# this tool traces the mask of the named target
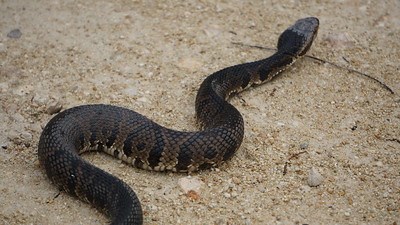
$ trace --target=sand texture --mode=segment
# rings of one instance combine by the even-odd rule
[[[235,44],[235,42],[274,48],[280,33],[301,17],[314,16],[321,20],[318,36],[308,54],[347,68],[355,69],[379,79],[393,90],[394,95],[374,81],[358,74],[304,57],[273,81],[241,93],[230,100],[241,112],[245,121],[245,139],[234,158],[220,168],[190,174],[201,185],[194,195],[184,193],[180,181],[189,174],[160,173],[133,168],[103,153],[83,154],[86,160],[124,180],[137,192],[143,207],[145,224],[400,224],[400,1],[314,0],[221,1],[201,0],[177,1],[141,1],[137,0],[95,1],[44,1],[0,0],[0,224],[104,224],[109,221],[103,214],[87,204],[58,190],[46,177],[37,159],[37,146],[42,127],[54,116],[49,113],[83,104],[100,103],[123,106],[134,110],[167,127],[182,130],[197,130],[194,115],[194,101],[197,89],[204,78],[211,73],[228,66],[264,58],[274,52]]]

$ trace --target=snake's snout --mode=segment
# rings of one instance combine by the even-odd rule
[[[317,35],[319,26],[319,19],[315,17],[308,17],[306,18],[300,19],[291,27],[293,31],[294,31],[300,35],[304,38],[304,47],[299,54],[299,56],[303,56],[310,48],[313,42]]]

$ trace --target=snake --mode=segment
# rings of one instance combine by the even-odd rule
[[[98,104],[81,105],[64,110],[53,117],[46,125],[41,133],[38,145],[38,158],[41,165],[50,181],[61,190],[89,203],[107,215],[111,224],[143,224],[143,212],[141,204],[136,194],[129,185],[115,176],[96,167],[82,158],[80,154],[90,151],[98,151],[107,153],[135,167],[156,171],[190,172],[217,167],[230,159],[241,145],[244,135],[244,121],[239,111],[228,101],[231,96],[251,86],[269,81],[292,64],[309,50],[317,34],[319,26],[319,20],[315,17],[306,17],[298,20],[280,34],[277,46],[277,51],[270,56],[260,60],[231,66],[220,70],[206,77],[198,90],[195,101],[195,114],[200,126],[199,131],[180,131],[167,128],[130,109],[112,105]]]

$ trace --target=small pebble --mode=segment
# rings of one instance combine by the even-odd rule
[[[231,196],[231,194],[226,192],[222,195],[226,198],[230,198]]]
[[[239,195],[236,191],[232,191],[231,196],[234,198],[238,196]]]
[[[32,134],[26,131],[23,131],[23,133],[22,131],[20,135],[21,137],[24,141],[31,141],[32,139]]]
[[[178,180],[178,184],[185,194],[187,194],[191,191],[193,191],[197,193],[197,194],[200,193],[201,185],[202,187],[203,183],[198,177],[183,177]]]
[[[264,193],[268,190],[264,187],[258,187],[258,191],[262,192],[260,193]]]
[[[207,36],[207,37],[211,38],[213,37],[220,36],[221,32],[221,30],[217,28],[213,28],[209,27],[203,30],[204,32]]]
[[[310,169],[307,182],[310,187],[314,187],[318,186],[323,183],[323,178],[321,174],[320,174],[314,167]]]
[[[300,145],[300,149],[302,149],[303,150],[308,148],[308,143],[303,143],[301,144]]]
[[[40,105],[45,105],[48,101],[49,103],[49,99],[48,97],[44,95],[40,95],[39,93],[35,93],[34,98],[33,96],[32,102],[36,104],[42,106]]]
[[[148,103],[150,101],[145,97],[141,97],[137,99],[137,101],[145,103]]]
[[[18,29],[13,29],[15,30],[11,30],[7,35],[8,38],[18,39],[19,38],[22,36],[22,32]]]
[[[14,143],[18,142],[19,136],[19,132],[15,130],[12,130],[8,132],[8,139],[14,142]]]
[[[238,185],[242,182],[241,181],[238,177],[234,177],[232,178],[233,184],[234,182],[237,186]]]
[[[0,146],[2,149],[7,149],[8,147],[8,143],[1,143]]]
[[[347,33],[336,33],[334,34],[330,34],[323,37],[323,40],[328,43],[328,44],[334,48],[338,49],[343,48],[350,47],[354,46],[354,42],[350,35]]]
[[[194,200],[196,201],[200,199],[200,195],[196,192],[192,190],[188,191],[186,195],[189,199]]]
[[[6,52],[7,48],[6,47],[3,43],[0,43],[0,53]]]
[[[136,96],[137,94],[137,89],[132,87],[128,87],[130,88],[126,88],[122,91],[129,96]]]
[[[29,147],[31,145],[32,137],[33,137],[32,134],[26,131],[22,131],[24,132],[21,132],[20,137],[22,145],[23,144],[27,147]]]
[[[158,211],[158,207],[154,205],[150,205],[150,207],[149,207],[151,211],[156,212]]]
[[[63,107],[63,106],[60,102],[56,101],[53,101],[49,103],[47,107],[46,112],[51,115],[55,114],[59,112],[60,112]]]
[[[277,126],[281,127],[286,125],[284,124],[286,123],[281,122],[276,122]]]

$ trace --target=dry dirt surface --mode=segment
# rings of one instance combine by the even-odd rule
[[[163,125],[180,130],[196,130],[194,114],[194,98],[199,85],[207,75],[228,66],[266,57],[274,52],[235,44],[235,42],[274,48],[280,33],[301,17],[314,16],[320,19],[319,34],[309,54],[339,65],[366,73],[385,83],[393,90],[394,95],[374,81],[358,74],[307,58],[301,59],[274,81],[235,95],[230,101],[243,113],[245,121],[245,139],[234,158],[220,168],[189,174],[200,181],[200,191],[186,195],[178,181],[189,175],[185,174],[151,172],[131,167],[103,153],[84,154],[83,158],[126,181],[137,193],[144,208],[144,224],[400,224],[400,2],[396,0],[372,0],[368,1],[346,0],[331,1],[325,0],[303,1],[298,0],[232,1],[191,0],[187,1],[148,1],[130,0],[44,1],[0,0],[0,224],[104,224],[109,221],[103,214],[87,204],[58,190],[47,178],[38,162],[37,146],[41,130],[57,110],[90,103],[102,103],[122,106],[133,109]]]

